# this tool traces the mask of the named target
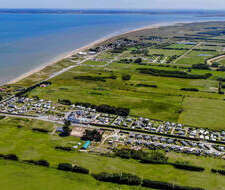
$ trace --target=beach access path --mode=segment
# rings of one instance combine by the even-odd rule
[[[99,53],[95,54],[97,55],[89,56],[83,60],[79,62],[78,62],[74,65],[72,65],[57,72],[56,72],[48,77],[48,78],[44,80],[47,81],[53,78],[66,72],[74,68],[83,65],[81,64],[87,61],[92,59],[101,53],[103,52],[101,52]]]

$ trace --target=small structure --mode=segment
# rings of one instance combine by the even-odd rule
[[[57,127],[56,132],[62,132],[63,133],[64,132],[63,127]]]
[[[92,141],[86,141],[84,145],[83,145],[81,149],[85,150],[90,146],[91,142]]]
[[[87,55],[87,52],[80,52],[77,54],[82,55]]]

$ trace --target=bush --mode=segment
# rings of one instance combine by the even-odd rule
[[[48,166],[50,165],[48,161],[44,160],[40,160],[36,161],[36,164],[39,165],[46,167],[50,167]]]
[[[139,72],[145,74],[149,74],[155,76],[172,77],[178,78],[195,79],[206,79],[213,75],[211,73],[207,73],[203,75],[191,74],[187,73],[183,71],[171,70],[164,70],[149,68],[138,68]]]
[[[220,64],[217,62],[213,62],[211,66],[212,67],[218,67]]]
[[[72,168],[72,164],[66,163],[60,163],[58,164],[58,168],[59,170],[68,171],[72,171],[73,167]]]
[[[142,183],[142,184],[143,187],[147,187],[156,189],[165,190],[204,190],[203,188],[189,187],[181,186],[169,183],[157,181],[147,180],[149,179],[144,179]]]
[[[196,166],[190,165],[181,164],[177,163],[174,163],[172,164],[175,168],[179,169],[192,171],[201,172],[205,170],[204,168]]]
[[[100,142],[102,138],[102,135],[98,130],[94,129],[95,130],[90,130],[86,129],[84,134],[81,139],[87,141],[89,140],[92,141]]]
[[[123,148],[125,149],[121,149],[115,150],[115,155],[120,157],[123,158],[128,159],[132,158],[138,160],[140,160],[146,157],[148,156],[146,155],[150,154],[141,150],[127,149]]]
[[[77,102],[76,105],[77,107],[77,105],[82,106],[87,108],[90,107],[97,110],[99,112],[105,113],[118,115],[123,116],[128,116],[130,111],[128,108],[126,108],[116,107],[104,104],[98,106],[98,105],[91,104],[89,103],[81,102]]]
[[[55,149],[58,150],[71,151],[72,151],[72,148],[70,147],[56,146]]]
[[[140,185],[142,181],[141,178],[135,175],[125,173],[117,174],[116,173],[112,174],[106,173],[105,172],[98,174],[94,174],[93,176],[96,180],[100,181],[116,183],[120,184],[133,185]]]
[[[18,155],[12,154],[7,154],[9,155],[4,155],[4,159],[17,161],[20,159],[16,156]]]
[[[63,105],[72,105],[71,101],[70,100],[62,99],[58,99],[58,103],[59,103]]]
[[[31,129],[36,132],[48,133],[50,131],[46,130],[48,129],[36,128]]]
[[[141,150],[125,149],[115,150],[115,155],[120,157],[123,158],[127,159],[131,158],[134,159],[139,160],[144,163],[161,163],[159,164],[167,163],[168,158],[164,152],[160,151],[154,150],[150,152],[145,152]]]
[[[218,169],[220,170],[215,169],[211,169],[212,174],[213,173],[217,173],[223,175],[225,175],[225,170],[222,170]]]
[[[179,90],[186,91],[193,91],[197,92],[200,91],[196,88],[182,88]]]
[[[44,160],[37,160],[39,161],[31,160],[25,160],[24,162],[37,165],[44,166],[45,167],[49,167],[49,165],[50,165],[48,161]]]
[[[30,92],[36,88],[39,87],[44,84],[45,85],[50,85],[53,83],[46,81],[42,81],[44,82],[39,83],[25,89],[24,89],[21,91],[15,94],[16,97],[19,97],[24,95],[28,92]]]
[[[0,120],[4,119],[6,117],[4,116],[0,116]]]
[[[198,63],[200,64],[193,64],[192,67],[194,69],[198,69],[207,70],[211,69],[209,67],[209,65],[202,63]]]
[[[81,173],[85,174],[89,174],[89,170],[85,168],[78,166],[74,166],[72,169],[73,172]]]
[[[138,58],[133,62],[138,64],[142,63],[142,59],[140,58]]]
[[[141,162],[146,163],[154,163],[163,164],[167,163],[168,159],[168,158],[165,153],[165,152],[160,151],[156,150],[153,150],[150,154],[146,155],[148,156],[142,159],[141,158]]]
[[[136,87],[146,87],[157,88],[158,86],[157,85],[153,85],[143,84],[139,83],[141,84],[137,84]]]
[[[225,66],[221,66],[216,70],[219,71],[225,71]]]
[[[127,74],[126,75],[122,75],[122,80],[130,80],[131,79],[131,75]]]

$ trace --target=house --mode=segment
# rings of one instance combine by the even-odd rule
[[[136,136],[137,139],[142,139],[142,135],[139,134],[137,135]]]
[[[77,54],[82,55],[87,55],[87,52],[80,52]]]

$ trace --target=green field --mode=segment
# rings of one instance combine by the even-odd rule
[[[60,99],[70,99],[73,103],[80,102],[87,102],[99,105],[100,104],[107,104],[120,107],[125,107],[130,108],[131,114],[141,116],[178,122],[179,114],[183,108],[182,106],[183,96],[199,98],[201,97],[218,99],[219,103],[223,98],[223,96],[216,93],[208,93],[211,92],[217,92],[218,82],[214,80],[186,79],[176,78],[160,77],[148,75],[143,75],[135,69],[144,67],[149,68],[149,66],[141,66],[133,64],[122,64],[114,63],[109,66],[104,68],[102,67],[95,67],[83,66],[77,67],[51,80],[52,85],[44,89],[42,88],[38,88],[32,91],[29,95],[30,97],[37,96],[44,99],[48,99],[56,102]],[[109,77],[113,75],[117,76],[117,79],[107,79],[106,82],[74,79],[75,76]],[[223,77],[225,76],[223,72],[196,70],[192,70],[192,74],[204,74],[209,72],[213,73],[214,77],[218,76]],[[184,87],[193,88],[198,88],[201,92],[186,92],[179,90]],[[157,85],[159,88],[136,87],[137,84],[148,84]],[[129,74],[132,76],[130,81],[123,81],[120,77],[124,74]],[[166,67],[155,67],[155,69],[174,70],[174,68]],[[193,119],[193,125],[198,126],[199,123]],[[183,120],[183,123],[188,124],[187,120]],[[205,127],[213,127],[210,125],[206,125]],[[204,127],[201,125],[198,127]]]
[[[187,49],[185,48],[189,49],[193,47],[193,45],[183,44],[173,44],[166,47],[169,48],[184,48]]]
[[[223,100],[219,101],[219,100],[210,99],[196,98],[188,98],[188,97],[184,99],[183,106],[184,111],[182,113],[179,118],[179,122],[184,123],[191,125],[195,125],[207,128],[210,128],[222,130],[224,129],[225,108],[225,101]]]
[[[135,174],[142,177],[154,180],[159,180],[182,185],[204,187],[210,190],[215,188],[223,190],[225,183],[223,178],[225,177],[210,173],[210,168],[222,168],[225,164],[224,160],[200,157],[171,153],[168,154],[170,161],[186,161],[192,164],[201,166],[207,169],[203,173],[195,172],[191,172],[176,169],[168,165],[142,164],[132,159],[128,160],[119,158],[106,157],[95,154],[87,153],[58,151],[54,149],[54,145],[71,145],[79,141],[79,139],[72,137],[61,138],[55,135],[34,132],[29,128],[32,127],[42,125],[42,127],[51,128],[50,124],[45,122],[27,121],[21,119],[7,118],[0,120],[0,133],[2,134],[0,138],[0,153],[14,153],[18,155],[21,160],[30,159],[45,159],[49,161],[52,167],[57,167],[57,163],[67,162],[80,165],[89,169],[92,173],[107,172],[125,172]],[[8,189],[13,189],[17,184],[21,189],[31,187],[37,188],[35,181],[40,181],[41,186],[49,182],[49,189],[56,187],[54,186],[62,187],[62,185],[58,185],[58,181],[62,181],[62,182],[68,190],[80,182],[83,189],[89,189],[99,184],[99,189],[105,189],[109,188],[116,189],[118,186],[102,183],[98,183],[90,177],[76,174],[66,174],[57,170],[38,167],[10,162],[2,161],[0,159],[1,183],[4,185],[10,181],[14,181]],[[23,184],[22,182],[28,179],[30,179],[28,184]],[[16,127],[18,124],[24,127],[21,128]],[[123,185],[122,189],[126,189],[128,187]],[[53,183],[52,181],[56,180],[57,182]],[[138,188],[130,188],[134,190]],[[66,185],[70,183],[69,187]]]
[[[42,189],[49,190],[90,190],[94,189],[99,190],[141,190],[147,190],[146,188],[126,186],[127,185],[115,185],[117,184],[99,182],[90,176],[86,175],[65,172],[54,169],[35,166],[9,161],[0,160],[0,172],[1,182],[0,180],[1,189],[8,190],[31,190],[29,189],[38,190]]]
[[[150,49],[149,52],[149,54],[164,54],[164,56],[170,56],[177,55],[181,55],[187,51],[183,50],[173,50],[159,49]]]
[[[191,65],[200,63],[204,63],[204,61],[208,58],[213,57],[213,56],[218,54],[217,52],[209,51],[191,51],[189,54],[177,61],[177,64],[187,64]]]
[[[24,87],[28,87],[46,79],[53,74],[72,65],[76,67],[49,80],[52,84],[43,88],[38,87],[25,94],[31,98],[38,98],[53,101],[56,105],[56,112],[60,112],[59,107],[67,111],[70,106],[60,105],[58,100],[69,100],[74,104],[78,102],[92,103],[98,105],[103,104],[130,109],[130,115],[181,123],[200,128],[208,128],[212,130],[225,130],[225,95],[218,92],[219,80],[225,80],[225,72],[210,68],[206,70],[192,68],[193,64],[205,63],[205,59],[221,54],[224,49],[224,36],[211,36],[203,33],[218,27],[223,29],[225,24],[221,22],[217,23],[212,23],[195,23],[157,28],[130,33],[114,38],[120,40],[115,46],[111,46],[120,53],[111,53],[111,49],[107,49],[80,65],[75,65],[80,61],[88,58],[88,56],[76,56],[63,60],[40,71],[12,85],[6,86],[8,95],[14,94]],[[208,157],[180,154],[172,152],[166,153],[170,162],[174,163],[178,161],[205,168],[205,172],[194,172],[176,169],[172,165],[158,164],[143,164],[136,160],[105,156],[95,153],[82,152],[75,150],[70,152],[56,150],[54,146],[67,146],[71,147],[81,143],[80,147],[84,142],[75,137],[61,137],[51,132],[60,125],[42,121],[8,117],[0,119],[0,154],[14,153],[20,158],[20,162],[13,162],[0,159],[0,172],[1,180],[0,184],[8,190],[15,189],[23,190],[38,189],[61,189],[66,190],[79,189],[83,190],[96,189],[102,190],[107,189],[117,190],[121,189],[144,190],[144,188],[98,182],[90,176],[59,171],[55,169],[59,163],[66,162],[87,168],[92,173],[106,172],[111,173],[117,173],[124,172],[134,174],[147,179],[172,183],[184,186],[200,187],[210,190],[225,190],[225,183],[224,176],[209,172],[212,168],[225,169],[225,160]],[[29,165],[21,162],[28,159],[38,160],[43,158],[50,163],[51,168],[46,168]],[[178,44],[181,42],[194,42],[199,45],[194,48],[203,50],[174,50],[178,48],[192,49],[193,45]],[[34,132],[31,128],[43,128],[48,129],[49,133]],[[91,150],[101,149],[101,145],[92,142]],[[147,75],[140,72],[139,68],[152,69]],[[198,76],[193,79],[193,75],[204,75],[208,73],[213,75],[203,79]],[[130,79],[124,81],[123,75],[131,75]],[[225,65],[225,60],[220,60],[221,65]],[[143,58],[142,62],[138,62],[136,58]],[[127,38],[124,44],[122,38]],[[122,45],[117,48],[118,43]],[[121,59],[132,59],[126,61]],[[131,50],[140,50],[135,52]],[[132,41],[132,45],[128,44]]]
[[[220,60],[218,63],[220,63],[221,66],[225,66],[225,59]]]

